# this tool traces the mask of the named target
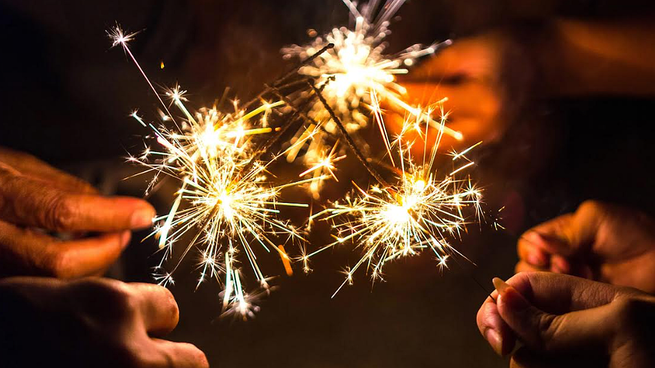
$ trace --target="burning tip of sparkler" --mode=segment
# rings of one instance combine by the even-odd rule
[[[125,33],[120,25],[116,24],[112,29],[106,31],[108,36],[112,41],[112,47],[114,47],[120,44],[120,45],[124,46],[128,43],[132,41],[134,37],[138,32],[130,33]]]

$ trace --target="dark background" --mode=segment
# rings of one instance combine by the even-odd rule
[[[493,231],[489,226],[473,227],[455,245],[479,266],[451,264],[451,270],[440,274],[428,253],[388,265],[386,281],[372,286],[362,274],[333,300],[330,296],[343,278],[337,271],[354,261],[358,253],[342,248],[314,259],[314,273],[274,279],[275,291],[259,303],[262,309],[250,322],[216,318],[220,312],[219,287],[208,283],[194,292],[195,278],[190,266],[180,271],[172,289],[181,307],[181,322],[171,339],[194,343],[206,353],[213,367],[500,367],[508,363],[495,356],[476,330],[475,314],[486,295],[473,278],[491,290],[491,276],[511,277],[516,257],[514,249],[517,235],[534,224],[575,209],[582,200],[593,198],[629,205],[653,214],[653,154],[651,149],[654,100],[601,96],[579,100],[544,101],[520,118],[501,143],[479,151],[478,181],[485,187],[489,209],[513,204],[509,231]],[[126,116],[135,108],[154,117],[157,101],[120,49],[111,50],[105,31],[117,21],[130,31],[143,30],[131,47],[154,82],[161,86],[181,82],[194,106],[208,105],[228,87],[245,100],[287,67],[277,50],[286,44],[307,42],[306,29],[313,28],[322,33],[347,22],[347,10],[339,0],[239,1],[0,1],[0,145],[30,152],[99,186],[104,193],[142,196],[147,179],[121,180],[139,170],[122,161],[127,152],[138,152],[143,146],[140,126]],[[555,1],[415,0],[402,7],[390,39],[392,51],[413,43],[460,37],[517,22],[532,22],[561,15],[593,19],[627,17],[653,9],[646,1]],[[127,281],[151,281],[149,270],[158,260],[153,242],[133,243],[111,274]],[[262,257],[263,269],[272,274],[284,274],[278,257]],[[170,203],[169,191],[163,190],[150,199],[162,214]],[[323,244],[327,228],[313,234],[313,244]],[[344,172],[362,173],[356,162],[348,162]],[[297,169],[286,167],[290,178]]]

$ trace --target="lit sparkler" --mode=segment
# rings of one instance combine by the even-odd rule
[[[163,119],[174,122],[174,129],[148,123],[135,112],[131,116],[141,124],[153,131],[158,148],[147,148],[143,155],[129,159],[144,165],[156,174],[154,182],[161,174],[180,181],[180,187],[168,214],[154,219],[159,225],[153,234],[159,237],[159,247],[165,251],[155,279],[165,286],[174,283],[173,275],[190,251],[198,248],[200,258],[197,266],[200,273],[198,284],[212,278],[224,285],[223,306],[225,313],[236,313],[245,318],[251,315],[256,308],[252,303],[256,294],[247,294],[243,285],[241,263],[247,263],[263,291],[269,290],[267,277],[258,265],[257,256],[261,249],[267,252],[276,251],[285,263],[290,259],[281,244],[303,240],[300,232],[287,221],[278,219],[279,207],[308,207],[304,204],[283,202],[279,201],[280,191],[285,188],[325,179],[322,175],[284,185],[274,185],[269,182],[267,168],[278,156],[267,162],[260,161],[251,137],[272,132],[268,124],[268,117],[283,101],[268,102],[261,100],[260,106],[249,111],[239,109],[235,101],[234,113],[226,114],[215,108],[202,108],[193,114],[185,104],[184,91],[177,86],[166,94],[185,117],[177,122],[130,51],[127,43],[134,35],[125,35],[117,26],[110,34],[115,46],[121,45],[133,61],[159,99],[166,113]],[[164,271],[164,264],[178,249],[176,245],[189,237],[193,238],[175,255],[178,259],[171,272]]]
[[[459,236],[470,221],[479,220],[481,215],[481,192],[468,177],[461,177],[462,172],[474,165],[465,155],[470,149],[452,155],[453,169],[441,174],[436,168],[438,147],[442,134],[438,134],[437,141],[431,150],[427,146],[429,125],[407,120],[403,131],[389,146],[397,152],[392,166],[399,174],[394,184],[379,183],[365,190],[357,186],[354,193],[312,217],[332,221],[336,233],[334,242],[301,257],[305,270],[309,269],[308,262],[310,257],[339,244],[350,242],[362,249],[363,255],[356,264],[345,271],[346,278],[333,296],[347,283],[352,283],[354,273],[364,265],[374,281],[382,279],[384,265],[388,262],[403,257],[415,255],[427,249],[435,253],[440,268],[446,267],[448,258],[453,255],[463,256],[450,245],[449,239]],[[426,127],[419,132],[424,142],[423,157],[412,156],[411,144],[404,141],[404,133],[418,126]],[[445,114],[441,113],[441,124],[445,124]],[[382,115],[376,114],[380,120]],[[433,114],[428,110],[427,115]]]
[[[435,53],[440,46],[451,44],[450,40],[425,47],[414,45],[397,54],[391,55],[385,53],[386,45],[385,40],[390,33],[389,26],[391,19],[406,0],[371,0],[359,8],[349,0],[343,0],[355,21],[352,28],[335,28],[327,35],[314,39],[310,44],[302,46],[294,45],[282,49],[285,58],[305,58],[311,56],[329,42],[335,46],[298,70],[300,74],[317,79],[318,84],[329,82],[324,91],[325,98],[338,115],[349,133],[353,134],[369,125],[369,110],[376,110],[370,97],[374,93],[399,112],[415,116],[420,121],[426,122],[439,130],[460,140],[463,138],[461,133],[453,130],[424,114],[422,109],[411,105],[403,100],[406,90],[396,82],[396,75],[408,73],[408,68],[416,63],[418,59]],[[294,139],[300,140],[310,134],[313,138],[304,145],[297,145],[286,155],[289,161],[295,160],[301,150],[305,149],[304,163],[310,164],[329,152],[338,130],[334,122],[330,120],[322,104],[316,102],[309,114],[313,119],[321,124],[319,133],[314,131],[318,127],[310,125],[298,131]]]

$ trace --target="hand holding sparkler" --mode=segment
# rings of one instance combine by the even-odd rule
[[[29,155],[0,148],[0,261],[0,275],[45,275],[68,278],[102,274],[107,267],[117,259],[130,240],[130,230],[151,227],[155,211],[148,203],[140,199],[121,197],[109,198],[99,195],[89,184],[60,171]],[[103,232],[100,236],[64,241],[41,231],[77,233],[84,232]]]
[[[440,104],[448,114],[448,126],[454,130],[462,133],[464,140],[458,140],[446,134],[441,138],[441,146],[445,149],[453,149],[461,150],[478,141],[483,141],[488,144],[498,140],[503,134],[510,123],[524,106],[535,78],[535,68],[525,47],[508,33],[501,31],[466,39],[459,39],[433,57],[425,60],[414,68],[410,74],[399,77],[398,82],[407,92],[404,98],[409,104],[426,108]],[[401,113],[389,116],[388,127],[393,134],[403,130],[405,114]],[[429,141],[435,141],[438,131],[433,129]],[[391,112],[397,111],[390,105],[387,109]]]
[[[372,113],[379,109],[379,100],[402,114],[412,115],[419,121],[457,140],[462,140],[462,134],[424,114],[424,110],[405,101],[406,89],[395,81],[398,75],[407,74],[418,59],[432,55],[439,49],[450,44],[450,40],[428,46],[414,45],[396,54],[384,53],[387,46],[385,39],[390,33],[389,26],[392,18],[406,0],[370,0],[359,6],[350,0],[343,0],[350,13],[354,24],[349,27],[334,28],[330,33],[316,38],[306,46],[292,45],[282,49],[285,57],[314,58],[298,70],[299,74],[315,79],[317,85],[325,86],[321,96],[322,101],[317,101],[308,113],[311,123],[303,126],[292,139],[292,145],[287,152],[287,160],[291,162],[302,156],[303,163],[310,166],[310,170],[319,173],[324,169],[316,163],[323,161],[336,147],[337,137],[342,136],[348,145],[358,144],[360,152],[367,146],[360,136],[361,131],[368,126]],[[316,52],[329,42],[333,46],[316,57]],[[320,186],[316,185],[310,189],[316,199]],[[337,125],[334,115],[340,119],[341,124]],[[332,110],[329,114],[325,107],[329,106]]]
[[[519,273],[505,282],[497,278],[493,279],[496,290],[492,295],[498,301],[488,298],[478,312],[477,318],[479,330],[499,355],[505,355],[512,351],[517,338],[522,345],[512,356],[511,366],[526,367],[652,367],[655,363],[655,355],[652,350],[653,339],[652,328],[655,323],[655,297],[631,288],[615,286],[564,275],[542,272],[532,273]]]

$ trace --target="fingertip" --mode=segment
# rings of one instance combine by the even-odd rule
[[[492,282],[496,290],[502,295],[507,288],[510,288],[510,286],[501,279],[497,277],[492,278]]]
[[[571,266],[568,260],[561,256],[557,255],[553,255],[551,258],[551,271],[557,273],[565,274],[569,274],[571,271]]]
[[[546,254],[546,253],[539,249],[532,249],[527,255],[526,259],[527,263],[528,263],[536,267],[542,268],[547,266],[548,264],[548,258]]]
[[[531,244],[538,246],[543,246],[545,243],[544,237],[538,232],[535,230],[528,230],[521,238]]]
[[[156,216],[156,212],[154,208],[148,203],[142,200],[139,205],[133,212],[130,218],[130,225],[132,229],[141,229],[148,228],[152,226],[154,217]]]

